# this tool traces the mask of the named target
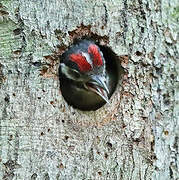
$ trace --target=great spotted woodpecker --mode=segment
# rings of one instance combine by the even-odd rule
[[[109,99],[112,94],[114,89],[111,85],[112,78],[106,68],[106,62],[100,49],[93,41],[89,40],[81,40],[71,46],[67,51],[63,53],[60,59],[59,74],[60,84],[60,88],[63,96],[67,103],[72,106],[81,110],[95,110],[103,106],[106,102],[109,103]]]

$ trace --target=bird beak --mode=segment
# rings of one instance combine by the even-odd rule
[[[92,76],[91,78],[85,85],[87,88],[88,89],[94,92],[104,99],[108,104],[109,102],[109,97],[108,99],[109,91],[109,90],[106,83],[106,78],[103,76]]]

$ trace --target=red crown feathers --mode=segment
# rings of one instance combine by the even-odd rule
[[[93,62],[94,66],[102,66],[103,64],[103,62],[100,54],[96,45],[91,44],[88,48],[88,53],[93,55]]]
[[[88,62],[84,56],[82,54],[78,53],[79,54],[71,54],[70,57],[71,61],[75,62],[78,66],[80,70],[80,71],[84,72],[89,71],[93,68],[92,67]],[[88,48],[88,53],[92,55],[93,57],[93,65],[96,66],[101,66],[103,65],[103,61],[102,60],[101,55],[98,50],[97,46],[93,44],[91,44]]]
[[[79,53],[80,54],[71,54],[70,57],[71,61],[75,62],[78,66],[80,70],[80,71],[84,72],[88,71],[92,69],[91,65],[87,62],[86,58]]]

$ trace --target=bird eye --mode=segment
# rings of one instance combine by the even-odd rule
[[[79,72],[75,70],[71,70],[70,75],[71,73],[71,76],[75,79],[79,79],[81,75],[80,74]]]

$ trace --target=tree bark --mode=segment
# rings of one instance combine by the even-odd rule
[[[178,117],[179,107],[177,103],[178,97],[178,79],[177,75],[178,65],[178,53],[177,38],[179,13],[177,4],[177,0],[167,0],[163,1],[155,0],[139,0],[131,1],[123,0],[110,1],[106,0],[96,1],[90,1],[68,0],[64,1],[54,0],[40,0],[36,1],[22,0],[2,0],[0,4],[0,179],[27,179],[92,180],[100,179],[119,180],[147,180],[151,179],[158,180],[175,180],[179,179],[178,165],[179,167],[178,136],[179,132]],[[110,100],[111,104],[108,104],[96,111],[85,112],[70,107],[64,100],[60,92],[58,76],[59,56],[72,43],[74,39],[82,36],[90,36],[101,44],[109,47],[118,57],[119,61],[126,72],[121,76],[117,89]]]

